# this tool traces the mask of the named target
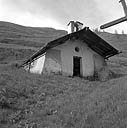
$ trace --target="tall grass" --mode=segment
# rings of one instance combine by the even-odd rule
[[[127,105],[127,85],[126,87],[127,78],[126,76],[115,79],[111,79],[105,82],[95,81],[90,81],[80,78],[74,78],[66,77],[58,75],[49,76],[45,76],[30,74],[24,71],[13,66],[7,66],[3,65],[5,66],[0,66],[0,126],[4,128],[25,128],[29,127],[34,128],[40,128],[44,127],[53,128],[105,128],[113,127],[111,128],[122,127],[127,127],[126,123],[127,115],[126,111]]]

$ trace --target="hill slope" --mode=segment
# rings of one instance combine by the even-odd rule
[[[0,21],[0,49],[1,47],[0,57],[2,61],[0,63],[6,63],[12,61],[12,62],[16,60],[26,59],[30,56],[37,50],[41,47],[46,43],[59,37],[63,36],[67,34],[67,32],[63,30],[57,30],[53,28],[29,27],[18,25],[13,23],[5,22]],[[124,52],[116,57],[111,57],[115,59],[115,60],[112,59],[113,62],[117,60],[119,64],[121,62],[123,63],[123,59],[125,59],[127,56],[127,36],[126,34],[122,35],[118,34],[113,34],[105,32],[99,32],[97,34],[109,43],[118,49],[124,51]],[[124,60],[124,63],[125,65],[125,61],[127,60]],[[119,56],[120,62],[118,59]],[[124,58],[122,58],[123,56]],[[37,48],[34,48],[35,47]],[[14,59],[11,59],[12,58]],[[122,62],[121,60],[122,59]]]
[[[63,30],[57,30],[53,28],[39,27],[30,27],[18,25],[13,23],[0,21],[0,43],[16,44],[34,47],[40,47],[44,45],[46,43],[50,41],[65,35],[67,34],[67,32]],[[121,50],[127,50],[127,36],[125,33],[124,35],[118,34],[113,34],[105,32],[98,32],[97,34],[105,40],[117,48]]]
[[[127,128],[127,85],[126,87],[127,80],[127,76],[115,79],[112,79],[106,82],[93,81],[93,82],[79,78],[72,78],[61,76],[56,75],[50,76],[45,76],[30,74],[20,69],[14,67],[6,66],[0,66],[0,128],[25,128],[29,127],[34,128]]]
[[[109,80],[105,82],[93,81],[89,81],[82,78],[74,78],[61,76],[57,75],[49,76],[30,74],[21,69],[19,69],[12,65],[15,61],[21,61],[29,56],[35,52],[33,48],[29,49],[25,48],[15,48],[19,45],[36,46],[42,46],[42,44],[67,33],[65,31],[57,30],[50,28],[38,28],[26,27],[10,23],[4,22],[0,22],[0,42],[4,44],[13,44],[11,48],[7,47],[0,48],[0,128],[25,128],[29,127],[34,128],[127,128],[127,84],[127,64],[126,53],[118,56],[117,55],[115,60],[110,62],[109,66],[116,74],[116,76]],[[111,44],[119,49],[127,51],[127,46],[126,42],[127,36],[125,35],[116,35],[108,33],[98,33],[101,37],[110,42]],[[123,57],[124,58],[122,61],[119,59]]]
[[[67,32],[63,30],[57,30],[53,28],[33,27],[27,27],[19,25],[13,23],[5,22],[0,21],[0,43],[3,43],[16,44],[30,46],[44,46],[42,45],[50,41],[66,34]]]
[[[115,34],[104,32],[100,32],[97,34],[109,43],[115,47],[120,50],[127,50],[127,34]]]

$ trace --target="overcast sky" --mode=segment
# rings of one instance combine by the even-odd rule
[[[67,24],[70,20],[74,20],[82,22],[86,26],[90,27],[91,29],[95,28],[99,28],[100,26],[101,25],[108,22],[124,16],[124,12],[122,6],[119,2],[119,0],[0,0],[0,21],[7,21],[27,26],[51,27],[58,29],[63,29],[67,30]],[[116,28],[120,34],[123,29],[127,34],[127,22],[124,22],[120,24],[113,27],[104,30],[107,31],[113,32]]]

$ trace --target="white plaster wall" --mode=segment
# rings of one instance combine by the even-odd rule
[[[103,66],[104,62],[104,58],[102,57],[98,54],[92,50],[84,43],[78,40],[70,40],[72,41],[67,41],[67,42],[63,44],[48,50],[45,55],[44,55],[35,61],[34,62],[32,67],[31,65],[30,72],[33,73],[41,74],[42,72],[45,73],[49,74],[53,72],[54,73],[62,73],[63,75],[72,76],[73,74],[73,56],[77,56],[82,58],[81,63],[81,69],[82,69],[81,73],[82,73],[81,75],[85,77],[94,75],[94,71],[96,70],[100,70]],[[75,51],[75,47],[79,47],[79,52],[77,52]],[[28,70],[28,66],[26,69]]]
[[[105,61],[105,60],[102,56],[95,54],[93,56],[95,68],[96,73],[97,72],[101,70],[106,62]]]
[[[31,63],[30,70],[31,73],[41,74],[44,66],[45,59],[45,55],[42,56],[36,60]],[[25,70],[29,71],[27,70],[29,70],[29,66],[28,64],[25,68],[24,66]]]
[[[61,50],[61,54],[62,74],[70,76],[74,75],[73,74],[73,56],[83,57],[82,58],[82,62],[81,66],[82,72],[82,76],[87,77],[85,76],[90,76],[94,75],[94,70],[95,64],[94,60],[93,55],[96,54],[99,56],[100,56],[88,47],[87,44],[84,43],[78,40],[74,40],[72,41],[68,41],[65,43],[54,48],[55,49],[57,49]],[[75,51],[75,47],[79,47],[79,52],[77,52]],[[101,63],[96,66],[101,65],[102,60],[99,60],[98,63]],[[101,57],[100,59],[102,59]]]
[[[44,70],[43,73],[47,74],[54,73],[58,74],[61,73],[61,50],[51,49],[46,52],[46,57],[44,66]]]

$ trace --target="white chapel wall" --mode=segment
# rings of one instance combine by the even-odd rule
[[[95,68],[95,72],[97,72],[101,70],[105,64],[106,63],[104,58],[101,56],[97,54],[94,54],[93,56]]]
[[[32,73],[41,74],[43,70],[45,61],[45,55],[42,56],[32,62],[31,64],[32,65],[28,65],[24,67],[25,69],[26,70]],[[28,67],[30,66],[30,68]]]
[[[43,73],[46,74],[54,73],[59,74],[61,73],[61,51],[59,50],[53,49],[51,49],[46,52],[46,57],[44,67]]]
[[[102,57],[98,54],[92,50],[84,43],[78,40],[73,40],[69,41],[68,41],[65,43],[48,50],[45,55],[44,55],[36,60],[31,64],[30,72],[33,73],[41,74],[42,72],[47,74],[54,73],[62,73],[63,75],[72,76],[73,74],[73,56],[77,56],[82,58],[81,65],[81,75],[85,77],[94,75],[95,70],[100,70],[103,66],[104,62],[104,58]],[[77,52],[75,51],[75,47],[77,47],[79,48],[79,52]],[[26,70],[28,70],[29,69],[27,65]]]
[[[72,76],[73,74],[73,56],[83,57],[82,58],[82,75],[84,76],[88,76],[93,75],[94,71],[94,65],[93,58],[92,49],[91,52],[88,46],[87,48],[87,45],[78,40],[73,40],[75,41],[68,41],[65,43],[59,46],[55,47],[55,49],[61,49],[61,56],[62,68],[62,72],[65,76],[66,75]],[[79,52],[77,52],[75,51],[75,47],[79,47]]]
[[[74,75],[73,74],[73,56],[83,57],[82,58],[82,62],[81,66],[82,72],[81,70],[82,76],[90,76],[94,75],[95,67],[99,69],[103,64],[104,59],[98,54],[92,50],[87,46],[88,45],[78,40],[74,40],[72,41],[68,41],[65,43],[54,48],[54,49],[58,49],[61,50],[61,54],[62,74],[70,76]],[[100,57],[101,58],[97,58],[96,62],[96,66],[95,64],[94,55],[96,55]],[[75,47],[79,47],[79,52],[77,52],[75,51]]]

